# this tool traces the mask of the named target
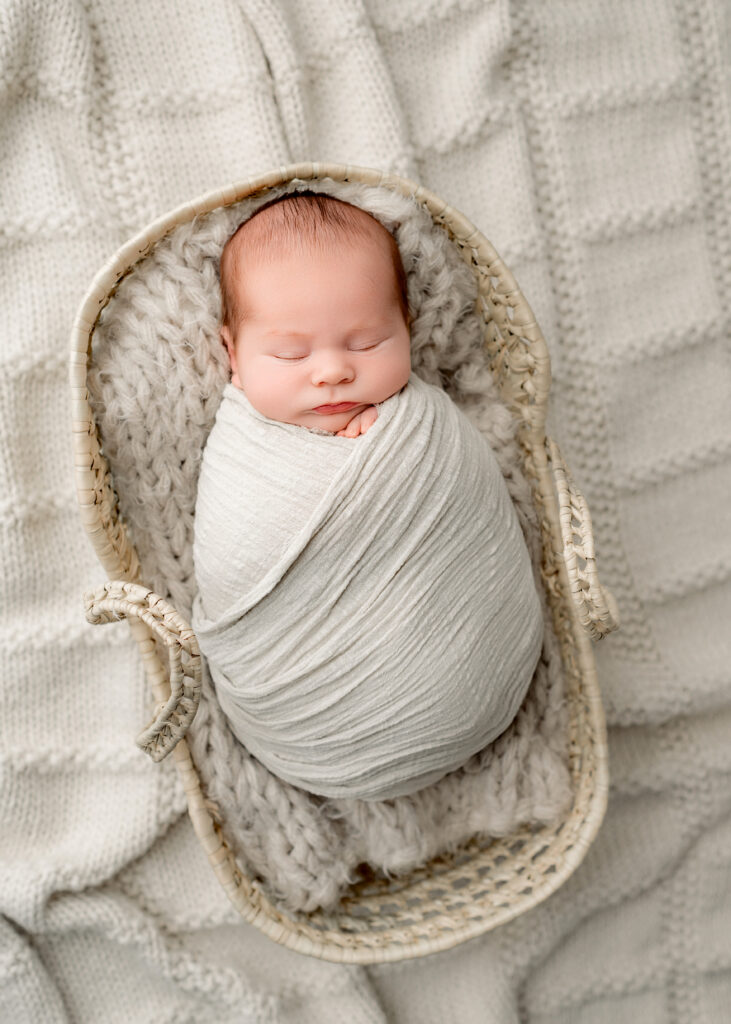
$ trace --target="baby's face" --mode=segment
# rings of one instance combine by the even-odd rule
[[[387,246],[375,239],[355,244],[337,243],[326,254],[313,249],[301,255],[285,252],[258,265],[247,265],[243,279],[236,283],[245,317],[233,338],[227,328],[221,328],[232,366],[232,383],[243,390],[253,407],[270,419],[336,432],[345,427],[351,418],[366,407],[386,400],[406,385],[411,371],[409,331],[396,295],[394,272]]]

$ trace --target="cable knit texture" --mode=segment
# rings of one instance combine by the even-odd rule
[[[731,698],[729,688],[731,593],[729,350],[731,288],[730,11],[720,0],[542,2],[538,0],[216,0],[170,4],[5,0],[0,18],[2,372],[0,376],[2,573],[0,604],[2,780],[0,843],[0,1018],[15,1021],[144,1021],[449,1024],[596,1024],[624,1019],[673,1024],[719,1024],[731,1004]],[[73,487],[66,366],[69,325],[93,273],[124,240],[165,210],[212,188],[300,158],[352,162],[408,173],[464,211],[487,235],[515,273],[547,336],[554,374],[550,428],[591,506],[601,575],[619,601],[623,629],[595,648],[610,728],[611,797],[606,822],[578,872],[543,905],[476,941],[419,961],[362,969],[317,962],[286,951],[241,922],[217,884],[192,833],[174,768],[145,761],[132,739],[149,715],[149,697],[127,625],[92,627],[84,622],[80,594],[104,579],[79,522]]]

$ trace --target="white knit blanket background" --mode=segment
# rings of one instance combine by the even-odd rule
[[[0,1019],[16,1021],[379,1022],[610,1024],[617,1020],[717,1024],[731,1001],[731,688],[729,684],[731,391],[728,341],[731,293],[730,24],[723,0],[619,0],[615,4],[492,0],[332,0],[217,0],[171,4],[6,0],[0,11],[1,254],[0,513],[2,528],[0,891]],[[623,630],[596,649],[609,726],[612,789],[606,822],[580,870],[545,904],[477,941],[428,959],[367,969],[321,963],[281,949],[236,917],[193,838],[173,766],[148,764],[131,740],[148,715],[145,681],[126,626],[88,627],[79,595],[104,577],[81,528],[73,488],[66,364],[70,322],[93,273],[121,242],[162,212],[209,189],[300,158],[386,167],[416,177],[474,219],[514,270],[548,337],[554,373],[550,427],[591,505],[602,579],[613,589],[623,615]]]

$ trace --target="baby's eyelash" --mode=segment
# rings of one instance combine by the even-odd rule
[[[307,358],[307,354],[295,355],[290,355],[275,353],[274,357],[283,361],[300,361]],[[381,344],[383,338],[367,345],[355,347],[350,351],[360,352],[369,350],[374,348]]]
[[[353,351],[363,351],[368,350],[374,348],[381,343],[381,339],[368,345],[356,347]]]

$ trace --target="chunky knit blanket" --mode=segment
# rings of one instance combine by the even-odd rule
[[[0,1018],[16,1021],[383,1022],[582,1024],[629,1019],[677,1024],[718,1024],[731,1004],[731,692],[728,684],[731,539],[723,514],[729,503],[729,322],[731,315],[731,183],[728,7],[719,0],[657,0],[576,5],[525,0],[430,0],[395,4],[380,0],[248,0],[174,4],[7,0],[0,16],[2,373],[0,377],[2,572],[0,623],[3,763],[0,840]],[[66,346],[71,320],[91,276],[119,244],[161,212],[218,185],[304,158],[348,161],[410,173],[460,208],[484,230],[519,278],[549,341],[554,376],[550,427],[591,505],[601,574],[618,599],[624,626],[596,649],[610,731],[611,797],[603,829],[575,876],[543,905],[476,941],[425,960],[361,969],[318,963],[282,949],[239,921],[209,870],[186,817],[173,766],[148,764],[131,740],[147,717],[149,695],[126,625],[92,628],[84,622],[80,594],[104,578],[78,522],[68,437]]]
[[[198,589],[191,621],[215,685],[216,696],[237,738],[275,775],[310,792],[329,797],[381,800],[414,793],[455,769],[501,734],[515,717],[534,672],[542,644],[544,624],[528,551],[499,464],[484,438],[445,392],[412,374],[407,386],[377,406],[378,418],[362,438],[345,438],[266,418],[253,407],[242,390],[228,383],[202,458],[196,507],[194,556]]]

